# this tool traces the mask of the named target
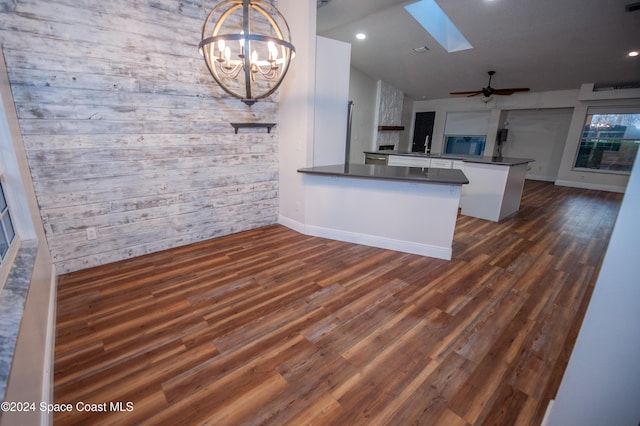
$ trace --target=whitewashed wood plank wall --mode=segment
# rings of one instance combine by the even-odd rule
[[[277,221],[278,197],[278,140],[277,125],[269,135],[265,129],[242,130],[236,135],[229,122],[278,122],[277,98],[263,101],[249,107],[221,91],[209,74],[197,49],[203,20],[217,1],[141,0],[0,0],[0,39],[9,72],[10,81],[47,238],[59,274],[79,270],[269,224]],[[96,228],[97,239],[88,241],[86,229]]]

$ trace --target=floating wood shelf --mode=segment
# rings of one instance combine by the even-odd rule
[[[237,134],[239,129],[242,128],[258,128],[263,127],[267,128],[267,132],[270,133],[271,129],[277,124],[275,123],[229,123],[234,127],[235,131],[235,134]]]
[[[378,126],[378,131],[402,131],[404,130],[404,126]]]

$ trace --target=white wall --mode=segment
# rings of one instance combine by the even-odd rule
[[[445,128],[448,114],[452,112],[489,113],[489,121],[487,125],[487,133],[489,133],[489,129],[494,121],[497,123],[499,116],[494,120],[492,113],[493,109],[478,100],[477,102],[472,102],[467,98],[451,98],[446,99],[419,101],[414,102],[410,133],[413,134],[413,129],[415,125],[415,114],[418,112],[435,112],[435,119],[432,140],[431,153],[440,153],[444,151]],[[493,137],[487,135],[487,144],[484,152],[488,154],[493,152],[493,145],[492,140],[496,138],[494,133]]]
[[[318,166],[344,163],[346,152],[346,140],[349,88],[350,60],[351,44],[323,37],[316,37],[316,44],[314,127],[313,156],[313,165]]]
[[[449,112],[446,117],[445,124],[445,135],[487,135],[490,116],[490,111],[475,111],[473,112]]]
[[[560,91],[520,93],[509,96],[496,96],[493,100],[486,104],[476,97],[451,98],[421,101],[415,101],[413,108],[414,121],[416,112],[436,111],[432,147],[432,152],[436,153],[442,150],[444,138],[446,116],[448,112],[477,111],[489,110],[490,116],[485,151],[487,155],[496,152],[495,142],[498,130],[502,127],[505,118],[504,111],[523,110],[572,109],[572,114],[557,174],[556,184],[620,192],[624,192],[629,176],[583,171],[573,171],[572,169],[587,111],[590,106],[640,106],[640,97],[636,96],[637,91],[632,91],[633,98],[627,98],[628,94],[624,90],[612,91],[606,95],[598,94],[598,99],[586,99],[579,90],[564,90]],[[561,140],[560,133],[565,131],[565,126],[558,126],[552,138]],[[557,145],[547,145],[546,150],[557,149]],[[554,166],[548,162],[544,167],[550,171]],[[547,151],[543,155],[553,155]]]
[[[382,81],[377,81],[355,68],[351,67],[351,73],[349,85],[349,99],[354,102],[351,148],[350,152],[351,162],[364,163],[364,151],[376,150],[380,144],[394,144],[398,150],[410,151],[411,147],[411,133],[410,128],[412,117],[413,100],[405,96],[403,92]],[[388,131],[378,132],[377,125],[401,125],[405,127],[405,131]]]
[[[508,157],[531,158],[536,161],[530,164],[530,169],[527,173],[527,178],[554,182],[557,178],[573,113],[572,108],[555,108],[553,109],[519,110],[510,110],[506,112],[502,127],[508,128],[508,137],[506,143],[502,143],[502,155]]]
[[[548,422],[550,426],[565,426],[636,425],[640,423],[640,333],[638,329],[640,322],[640,287],[637,274],[637,246],[640,239],[640,226],[638,220],[640,209],[640,171],[636,167],[632,173],[591,300],[555,402],[552,406]]]
[[[481,111],[479,112],[448,112],[446,117],[444,133],[445,137],[452,136],[479,136],[489,134],[490,111]],[[488,156],[492,155],[492,145],[485,142],[483,155]],[[446,141],[443,141],[443,145],[440,151],[444,153],[447,150]],[[475,143],[470,149],[475,150]]]
[[[37,238],[34,223],[40,223],[40,219],[37,213],[32,217],[26,191],[33,195],[33,187],[30,178],[25,186],[21,172],[21,168],[28,171],[28,165],[22,156],[17,153],[15,147],[15,139],[19,138],[19,146],[22,146],[18,122],[12,102],[12,96],[6,71],[4,57],[0,54],[0,93],[1,97],[0,108],[0,171],[2,171],[2,178],[5,183],[3,186],[13,220],[13,224],[16,232],[22,240],[33,240]],[[21,165],[19,161],[25,161]],[[20,154],[24,153],[23,148]]]
[[[59,273],[70,272],[274,223],[278,215],[278,93],[249,106],[226,94],[213,80],[197,50],[198,33],[212,4],[206,1],[160,2],[80,2],[38,0],[4,3],[0,10],[0,27],[4,53],[24,146],[51,254]],[[236,135],[230,123],[277,123],[271,134],[264,128],[242,129]],[[98,238],[88,238],[92,228]]]
[[[398,150],[403,151],[410,152],[412,148],[413,135],[410,128],[412,122],[413,108],[413,104],[414,100],[405,94],[403,101],[401,124],[405,127],[404,131],[400,133],[399,143],[398,146]]]
[[[279,0],[278,8],[289,24],[297,54],[290,69],[279,90],[279,178],[279,222],[296,229],[304,222],[304,202],[305,194],[302,176],[296,169],[312,165],[314,104],[316,27],[316,3],[312,0]]]
[[[376,108],[376,80],[373,79],[355,68],[351,67],[349,87],[349,98],[354,104],[353,110],[351,139],[350,160],[353,163],[364,163],[364,158],[363,151],[374,150],[374,119]]]
[[[0,144],[2,159],[5,163],[6,183],[5,187],[11,194],[10,202],[15,204],[11,211],[15,225],[24,246],[37,247],[29,288],[21,318],[18,318],[20,326],[12,359],[7,360],[12,364],[4,397],[4,401],[33,401],[52,402],[53,341],[55,334],[55,294],[57,281],[38,208],[14,104],[3,57],[0,53]],[[1,414],[0,425],[5,426],[24,424],[42,424],[50,419],[50,415],[36,411],[31,412],[6,412]],[[10,290],[0,295],[0,297],[10,297]]]

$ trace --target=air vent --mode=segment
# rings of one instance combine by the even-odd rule
[[[634,12],[640,10],[640,2],[634,2],[636,3],[632,3],[625,5],[625,11],[630,12]]]
[[[610,91],[614,90],[635,89],[640,88],[640,81],[635,81],[633,82],[619,82],[599,83],[595,83],[593,87],[593,91]]]
[[[421,46],[419,47],[413,48],[413,51],[417,53],[424,53],[430,50],[429,49],[427,46]]]

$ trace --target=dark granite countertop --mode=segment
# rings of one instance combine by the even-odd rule
[[[430,184],[438,184],[461,185],[470,183],[462,171],[457,169],[427,168],[394,166],[353,164],[341,164],[337,165],[322,166],[298,169],[298,172],[308,174],[329,176],[399,181]]]
[[[431,158],[439,158],[455,160],[460,160],[466,162],[512,166],[530,163],[536,161],[532,159],[508,157],[485,156],[485,157],[450,154],[429,154],[417,152],[405,152],[390,150],[382,150],[378,151],[365,151],[365,154],[369,153],[381,155],[392,155],[407,156]]]

